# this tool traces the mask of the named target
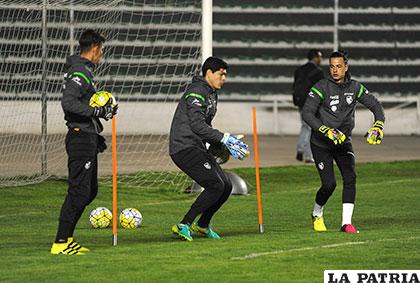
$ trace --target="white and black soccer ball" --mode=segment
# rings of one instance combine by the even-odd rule
[[[112,221],[112,214],[110,210],[104,207],[100,207],[96,208],[90,213],[89,220],[93,228],[98,228],[100,229],[109,227]]]
[[[126,229],[133,229],[138,228],[141,226],[143,218],[141,213],[140,212],[140,211],[135,208],[125,208],[121,213],[119,218],[121,226]]]

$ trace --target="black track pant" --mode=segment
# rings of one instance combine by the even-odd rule
[[[311,143],[311,147],[316,166],[321,180],[321,187],[316,195],[316,203],[322,206],[326,204],[336,187],[336,181],[333,166],[333,161],[334,159],[341,173],[343,180],[342,203],[355,203],[356,187],[355,158],[351,143],[345,143],[345,144],[329,148],[322,148]]]
[[[62,242],[66,241],[68,237],[72,237],[75,227],[85,208],[89,204],[95,199],[98,190],[97,173],[98,168],[97,161],[97,155],[98,135],[79,131],[69,130],[66,137],[65,143],[68,156],[68,193],[65,199],[60,212],[58,232],[57,231],[56,242]]]
[[[217,164],[213,156],[197,148],[189,148],[170,156],[177,166],[184,172],[201,186],[205,189],[198,197],[180,223],[187,224],[191,224],[200,213],[201,216],[197,223],[200,227],[207,228],[213,216],[226,201],[230,196],[232,189],[232,185],[229,179],[225,174],[219,164]]]

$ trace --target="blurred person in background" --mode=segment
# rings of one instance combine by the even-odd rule
[[[313,158],[310,146],[310,141],[311,129],[307,123],[302,119],[302,110],[306,100],[309,91],[312,86],[324,77],[323,71],[320,66],[323,58],[322,52],[320,50],[310,49],[307,55],[308,62],[296,69],[294,73],[293,96],[293,104],[298,107],[301,119],[301,127],[297,147],[297,153],[296,158],[298,161],[313,162]]]

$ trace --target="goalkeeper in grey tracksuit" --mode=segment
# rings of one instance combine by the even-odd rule
[[[343,178],[343,187],[342,200],[343,206],[341,231],[354,234],[359,232],[352,223],[352,217],[355,199],[356,189],[355,158],[351,142],[351,133],[354,127],[354,114],[356,106],[356,102],[360,102],[374,114],[375,121],[373,126],[367,133],[367,141],[371,144],[380,144],[383,137],[384,111],[379,101],[360,83],[351,79],[348,70],[348,61],[347,54],[341,50],[331,53],[329,60],[330,78],[322,79],[311,88],[303,109],[303,119],[312,127],[311,147],[315,162],[321,181],[321,188],[317,191],[312,217],[314,231],[326,231],[323,216],[323,209],[336,187],[336,182],[333,170],[333,160],[335,160]]]
[[[248,146],[236,137],[222,132],[212,127],[212,121],[217,111],[218,90],[222,87],[226,79],[228,66],[226,62],[216,57],[208,57],[202,67],[203,77],[194,77],[187,89],[180,100],[172,121],[169,140],[169,154],[176,165],[185,173],[205,189],[198,197],[179,224],[172,226],[172,232],[186,240],[192,241],[190,230],[203,234],[209,238],[216,239],[221,237],[208,226],[213,216],[225,202],[231,194],[232,188],[231,182],[213,156],[207,151],[206,143],[214,145],[225,145],[233,157],[241,159],[248,155]],[[197,223],[193,223],[196,217],[201,214]]]
[[[106,150],[105,139],[99,134],[104,130],[99,118],[110,119],[116,114],[117,106],[90,107],[89,102],[96,89],[92,72],[96,64],[100,62],[103,53],[102,49],[105,38],[98,32],[91,30],[85,30],[79,39],[80,47],[80,55],[73,55],[68,58],[64,68],[65,74],[63,88],[63,94],[61,102],[68,130],[65,140],[66,151],[68,156],[68,193],[61,208],[57,235],[51,249],[51,254],[81,255],[90,250],[83,247],[73,240],[73,234],[76,225],[87,205],[93,201],[96,196],[98,188],[97,175],[97,153]]]

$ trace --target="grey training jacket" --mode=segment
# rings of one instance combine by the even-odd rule
[[[354,115],[356,106],[356,102],[359,102],[369,109],[374,114],[375,120],[379,120],[385,122],[385,117],[383,108],[379,101],[359,82],[351,79],[349,75],[347,75],[343,84],[338,84],[331,78],[322,79],[312,87],[302,111],[304,121],[309,124],[312,129],[311,142],[318,146],[326,148],[334,144],[318,131],[321,125],[325,125],[329,127],[338,129],[346,135],[346,142],[351,142],[351,134],[354,127]]]
[[[212,121],[217,111],[217,102],[218,96],[217,91],[211,87],[203,77],[196,77],[193,78],[191,83],[181,98],[178,105],[172,121],[169,140],[169,153],[172,155],[191,147],[195,147],[206,151],[205,143],[216,144],[220,143],[224,134],[216,129],[212,128]]]
[[[93,108],[89,104],[90,99],[96,91],[95,82],[93,76],[92,71],[95,66],[94,63],[77,55],[68,56],[64,69],[64,82],[62,90],[62,97],[61,104],[65,115],[66,125],[70,128],[78,128],[82,131],[86,132],[99,134],[103,130],[103,126],[97,117],[93,117]]]

